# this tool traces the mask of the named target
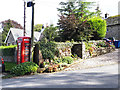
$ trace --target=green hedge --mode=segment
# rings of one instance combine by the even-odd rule
[[[1,46],[0,49],[0,55],[3,56],[14,56],[14,55],[17,45],[13,45],[9,46]]]
[[[103,39],[106,35],[106,28],[107,24],[106,26],[106,21],[104,20],[99,17],[94,17],[88,20],[89,25],[90,23],[91,29],[95,30],[93,32],[93,38],[91,39],[95,40],[98,40]]]

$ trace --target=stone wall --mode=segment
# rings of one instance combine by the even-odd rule
[[[83,59],[85,59],[98,56],[104,54],[109,53],[115,50],[115,48],[111,47],[104,47],[106,48],[100,47],[102,48],[96,48],[98,49],[94,50],[92,55],[91,56],[89,51],[84,51],[84,55],[85,55]]]
[[[77,54],[80,58],[85,59],[97,56],[107,53],[111,52],[115,50],[115,48],[111,47],[103,47],[105,48],[102,47],[98,48],[94,48],[91,55],[90,50],[86,50],[86,46],[84,41],[83,43],[79,44],[74,44],[72,48],[73,53]],[[92,42],[94,47],[97,43],[103,41],[101,40],[97,41],[90,41],[91,44]]]
[[[106,19],[107,23],[107,25],[115,25],[119,23],[120,23],[119,20],[120,20],[120,16],[115,16],[117,17],[112,16],[114,17],[109,17]]]
[[[61,42],[62,43],[57,43],[57,47],[60,53],[60,57],[69,56],[74,55],[72,54],[77,54],[80,58],[85,59],[101,55],[107,53],[111,52],[111,51],[115,50],[115,48],[109,47],[101,48],[103,47],[99,48],[95,48],[93,51],[92,55],[91,55],[89,50],[86,50],[86,47],[85,42],[80,43],[82,42],[77,43],[79,42],[70,43],[72,42],[67,43]],[[6,61],[13,62],[17,62],[17,53],[15,50],[15,55],[13,56],[2,56],[5,62]],[[97,41],[89,41],[89,42],[94,44],[95,45],[99,42],[103,41],[101,40]],[[41,55],[40,53],[41,57],[40,59],[42,60],[42,53]]]
[[[69,56],[71,56],[72,55],[71,50],[71,49],[73,45],[73,44],[69,42],[68,43],[60,42],[62,43],[57,43],[57,47],[59,51],[60,55],[60,57]]]

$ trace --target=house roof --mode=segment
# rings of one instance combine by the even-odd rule
[[[15,41],[16,41],[18,37],[23,37],[23,34],[24,30],[22,29],[14,28],[10,28],[10,29],[5,40],[5,44],[6,43],[9,37],[9,36],[11,32]],[[34,42],[39,41],[40,33],[41,32],[38,32],[34,31],[34,41],[36,41]],[[31,31],[30,30],[26,30],[26,34],[24,34],[28,37],[31,37]]]

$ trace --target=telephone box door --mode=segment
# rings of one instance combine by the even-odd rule
[[[29,61],[30,61],[30,37],[20,37],[18,38],[17,49],[17,64],[23,63]]]

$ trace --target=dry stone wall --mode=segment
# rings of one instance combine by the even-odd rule
[[[97,56],[111,52],[115,50],[115,48],[111,47],[106,47],[94,48],[91,55],[90,50],[86,50],[86,47],[85,42],[80,43],[82,44],[74,44],[72,48],[73,53],[77,54],[80,58],[85,59]],[[99,42],[103,41],[101,40],[97,41],[90,41],[91,44],[92,42],[94,46]]]
[[[72,55],[71,50],[71,49],[73,45],[73,44],[69,42],[70,43],[66,43],[62,42],[61,43],[57,43],[57,47],[59,51],[60,57],[69,56],[71,56]]]

